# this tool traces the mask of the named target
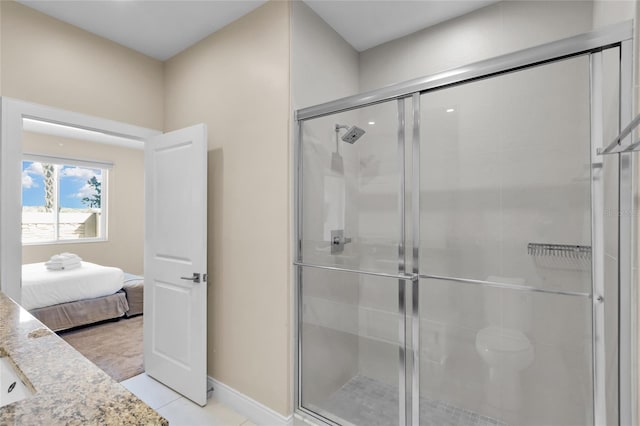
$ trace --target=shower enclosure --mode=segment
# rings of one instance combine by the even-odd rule
[[[623,155],[603,156],[598,153],[631,118],[631,24],[624,24],[489,60],[455,70],[297,111],[298,137],[296,148],[296,307],[297,323],[296,414],[331,424],[386,425],[573,425],[625,423],[631,408],[631,295],[631,217],[616,213],[631,207],[631,161]]]

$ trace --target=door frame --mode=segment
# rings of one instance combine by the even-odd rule
[[[21,276],[22,254],[21,229],[21,171],[23,131],[23,118],[28,118],[44,122],[66,126],[82,131],[94,132],[103,136],[102,140],[97,142],[114,144],[142,150],[146,139],[162,133],[161,131],[44,105],[7,97],[0,97],[0,104],[0,176],[0,290],[20,304],[21,298]]]
[[[303,121],[385,102],[413,97],[414,115],[419,94],[440,88],[513,71],[568,57],[595,53],[606,47],[619,46],[621,54],[620,69],[620,126],[626,125],[632,118],[633,60],[633,21],[627,21],[586,33],[489,59],[433,75],[410,80],[383,88],[301,109],[294,111],[295,128],[294,135],[293,193],[294,203],[293,212],[295,233],[293,243],[295,250],[293,264],[295,281],[293,303],[295,330],[294,358],[295,362],[294,387],[294,409],[297,416],[329,424],[333,422],[319,414],[302,407],[301,386],[302,334],[302,270],[304,266],[316,266],[303,263],[302,252],[302,141]],[[633,214],[620,215],[619,244],[620,321],[619,362],[619,424],[637,424],[636,406],[638,374],[637,369],[637,336],[635,292],[632,280],[633,253],[632,246]],[[594,391],[594,424],[605,424],[606,416],[602,347],[594,351],[593,369]],[[634,186],[632,180],[634,165],[631,158],[627,157],[620,160],[620,211],[632,212]],[[406,416],[400,413],[400,424],[418,424],[418,407],[414,407],[419,399],[419,378],[415,377],[419,361],[412,357],[411,413]],[[413,292],[417,292],[419,271],[415,262],[418,241],[414,231],[410,248],[400,239],[400,252],[412,253],[413,267],[410,275],[400,269],[397,277],[400,281],[411,279]],[[603,341],[601,330],[603,310],[594,303],[594,331],[592,336],[594,349]],[[593,276],[592,296],[597,300],[604,285],[601,270],[595,270]],[[414,121],[412,144],[414,150],[419,149],[419,123],[416,130]],[[400,386],[407,389],[403,379],[407,373],[407,363],[400,362]],[[412,335],[416,337],[416,302],[411,308]],[[406,313],[404,302],[404,285],[399,285],[400,313]],[[412,190],[412,205],[419,206],[419,192]],[[594,245],[602,244],[601,238],[595,238],[592,242],[594,254],[600,252]],[[419,354],[419,345],[413,343],[413,354]],[[416,185],[416,175],[406,181]],[[400,402],[405,401],[406,395],[401,389]]]

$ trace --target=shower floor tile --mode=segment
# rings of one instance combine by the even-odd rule
[[[363,376],[358,375],[354,377],[333,394],[323,403],[318,407],[356,425],[377,426],[385,426],[398,424],[398,394],[397,387]],[[456,407],[442,401],[420,398],[420,425],[425,426],[508,426],[506,423],[471,411]]]

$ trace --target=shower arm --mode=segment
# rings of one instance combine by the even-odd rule
[[[348,125],[344,125],[336,124],[335,127],[335,133],[336,149],[336,153],[340,154],[339,153],[339,133],[340,129],[349,129],[349,127]]]

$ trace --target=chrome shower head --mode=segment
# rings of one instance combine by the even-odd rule
[[[354,126],[349,127],[347,131],[341,138],[343,141],[352,144],[354,143],[363,136],[366,132],[362,129],[354,125]],[[336,128],[338,128],[337,125]]]

